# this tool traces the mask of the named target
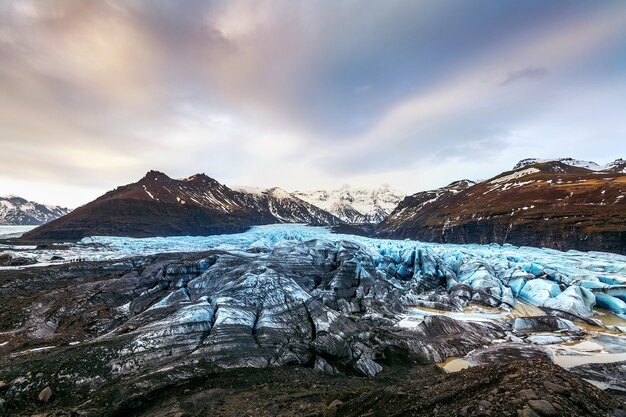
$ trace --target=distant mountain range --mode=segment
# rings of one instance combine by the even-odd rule
[[[275,223],[305,223],[313,225],[337,226],[337,230],[394,238],[410,238],[426,241],[456,243],[505,243],[563,249],[598,250],[626,253],[626,160],[620,159],[604,166],[588,161],[564,158],[552,160],[528,159],[520,161],[512,170],[483,181],[459,180],[439,189],[421,192],[402,198],[402,194],[386,186],[370,189],[345,187],[332,191],[288,192],[279,188],[262,189],[250,187],[230,188],[203,174],[177,180],[152,170],[138,182],[120,187],[62,217],[25,234],[24,240],[75,240],[94,235],[110,235],[138,237],[176,235],[205,235],[243,231],[251,226]]]
[[[594,171],[602,171],[611,172],[626,173],[626,160],[620,158],[612,162],[605,165],[600,165],[592,161],[579,160],[572,158],[546,159],[532,158],[528,158],[520,161],[514,166],[513,170],[515,170],[529,166],[549,162],[560,162],[568,166],[584,168]]]
[[[339,189],[331,191],[320,190],[310,191],[297,191],[291,194],[329,212],[347,223],[378,223],[388,216],[405,196],[402,192],[391,189],[387,184],[377,188],[365,189],[367,188],[353,188],[347,185],[345,185]]]
[[[40,225],[68,214],[70,210],[62,207],[42,204],[30,201],[20,197],[14,196],[5,196],[0,198],[0,225]]]
[[[524,159],[511,170],[484,181],[477,183],[466,180],[454,183],[437,190],[417,193],[404,199],[392,213],[376,229],[376,235],[397,238],[411,238],[427,241],[457,243],[509,243],[517,245],[539,246],[561,249],[597,250],[626,253],[626,160],[619,159],[605,166],[601,166],[593,162],[565,158],[554,160]]]

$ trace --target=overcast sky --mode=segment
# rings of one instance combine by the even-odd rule
[[[511,168],[522,157],[573,157],[605,163],[626,155],[626,1],[382,0],[188,1],[0,1],[0,194],[16,194],[35,200],[73,207],[87,202],[115,186],[136,181],[152,168],[176,178],[203,172],[229,185],[279,186],[291,190],[388,184],[407,193],[438,187],[460,178],[484,179]]]

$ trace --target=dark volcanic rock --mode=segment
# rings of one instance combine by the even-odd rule
[[[504,243],[560,249],[594,250],[626,253],[626,175],[619,164],[603,171],[594,171],[581,167],[571,166],[558,161],[521,166],[513,170],[476,184],[465,181],[454,183],[442,189],[418,193],[405,198],[391,214],[378,227],[377,234],[386,237],[419,239],[425,241],[456,243]]]
[[[524,331],[547,332],[567,330],[577,330],[577,327],[572,322],[553,316],[537,316],[533,317],[520,317],[513,320],[513,329],[517,331]]]
[[[517,361],[505,364],[499,363],[472,368],[452,374],[446,375],[427,382],[406,380],[399,391],[398,386],[376,387],[362,395],[356,396],[345,402],[337,410],[336,417],[379,416],[468,416],[487,415],[498,416],[539,415],[582,416],[611,416],[613,411],[621,407],[619,401],[611,398],[586,382],[548,361]],[[555,384],[568,384],[570,391],[562,394],[546,391],[542,384],[546,381]],[[524,391],[533,392],[532,398],[519,401],[510,397]],[[526,407],[531,407],[536,413],[529,413]]]
[[[612,392],[626,400],[626,361],[614,363],[606,363],[588,364],[574,367],[570,370],[579,375],[587,380],[593,381],[600,383],[606,387]]]
[[[12,256],[8,254],[4,254],[0,253],[0,266],[22,266],[35,264],[37,262],[36,259],[25,257],[16,256]]]

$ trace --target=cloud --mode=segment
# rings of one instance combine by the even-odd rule
[[[593,19],[583,18],[569,24],[554,25],[546,28],[531,42],[497,47],[485,52],[452,76],[429,88],[411,95],[389,107],[368,131],[355,137],[343,147],[336,146],[322,158],[324,166],[341,174],[366,170],[383,173],[398,165],[403,165],[408,169],[424,163],[439,163],[434,156],[470,148],[475,148],[474,144],[489,143],[494,138],[489,134],[476,136],[475,132],[506,131],[523,131],[524,125],[556,105],[562,105],[564,87],[558,83],[539,86],[530,86],[505,92],[487,75],[506,73],[508,68],[524,61],[541,60],[565,74],[587,60],[591,54],[600,50],[615,39],[626,35],[626,11],[606,10]],[[524,141],[523,136],[517,135],[514,139],[495,146],[494,151],[503,154],[518,141]],[[573,82],[564,89],[588,93],[579,84]],[[624,126],[616,117],[609,123]],[[559,137],[550,137],[548,141],[560,141]],[[592,121],[586,128],[596,129]],[[615,94],[616,101],[624,101]]]
[[[0,176],[4,184],[22,182],[60,184],[91,189],[84,196],[134,180],[153,167],[179,177],[203,171],[223,181],[301,189],[347,182],[388,182],[409,191],[440,184],[441,176],[463,175],[459,167],[486,177],[492,170],[507,166],[530,148],[542,149],[547,140],[555,150],[564,146],[561,110],[576,97],[597,103],[585,117],[578,117],[577,130],[588,137],[599,135],[598,121],[602,120],[602,130],[618,136],[626,127],[616,109],[625,108],[624,95],[608,89],[600,100],[592,97],[604,85],[624,83],[622,65],[626,41],[626,8],[619,2],[591,3],[582,1],[512,2],[485,0],[460,5],[457,1],[411,2],[396,0],[364,5],[349,0],[333,2],[289,1],[114,1],[87,2],[75,0],[48,2],[24,0],[0,2]],[[589,159],[587,146],[568,144],[568,154]],[[568,117],[584,112],[579,106]],[[552,136],[541,140],[538,131]],[[616,144],[611,151],[617,154],[622,150]],[[542,83],[520,82],[542,78]]]
[[[534,66],[530,66],[522,70],[512,72],[508,74],[505,80],[500,83],[501,86],[503,86],[516,82],[524,80],[534,80],[532,81],[542,80],[548,76],[549,72],[547,68],[543,67]]]
[[[355,93],[359,94],[363,94],[367,93],[373,89],[373,86],[369,84],[365,84],[367,85],[362,85],[357,87],[354,89]]]

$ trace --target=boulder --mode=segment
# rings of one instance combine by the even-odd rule
[[[531,408],[536,411],[545,416],[554,416],[559,414],[552,404],[548,401],[541,399],[537,400],[529,400],[528,403]]]
[[[48,402],[52,396],[54,394],[53,393],[50,387],[48,386],[41,390],[38,396],[38,400],[42,402]]]
[[[374,377],[378,374],[383,370],[382,366],[370,359],[365,358],[361,358],[356,362],[354,366],[357,371],[363,375],[369,377]]]

